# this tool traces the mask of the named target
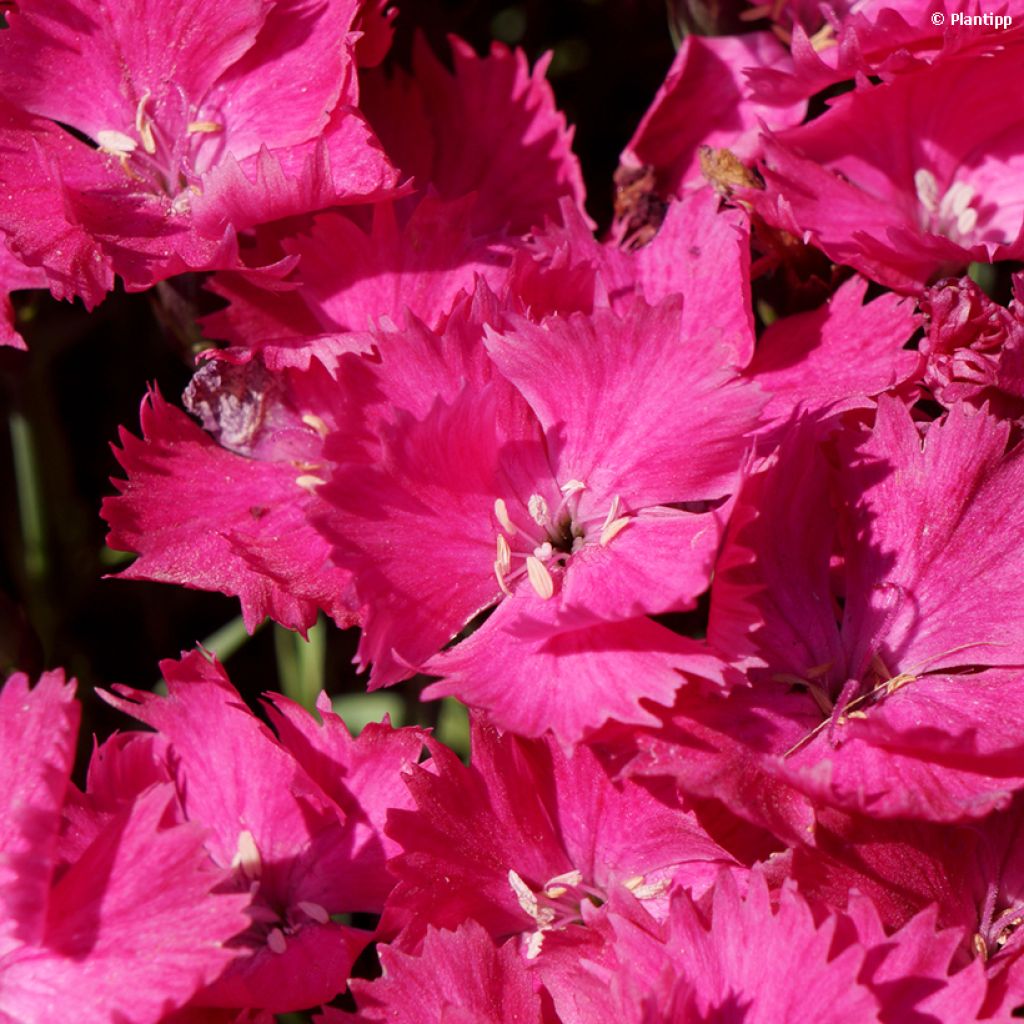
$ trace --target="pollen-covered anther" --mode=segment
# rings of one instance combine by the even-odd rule
[[[155,154],[156,146],[152,128],[152,121],[146,112],[145,108],[152,94],[150,90],[146,89],[140,98],[136,109],[135,126],[143,145],[144,150],[151,155]]]
[[[262,864],[261,857],[252,832],[246,829],[241,831],[238,838],[237,849],[231,863],[232,869],[241,869],[243,873],[251,879],[259,878],[262,872]]]
[[[552,877],[546,884],[543,890],[545,896],[555,900],[568,892],[570,888],[574,888],[582,884],[582,873],[578,870],[574,870]]]
[[[330,919],[328,912],[322,905],[308,901],[300,901],[297,905],[298,909],[310,918],[320,924],[327,924]]]
[[[511,520],[508,511],[506,502],[500,498],[496,498],[494,504],[494,511],[495,517],[502,528],[509,536],[513,536],[517,533],[517,529]]]
[[[609,523],[602,529],[599,541],[600,546],[605,547],[632,521],[632,516],[623,516]]]
[[[529,555],[526,560],[527,573],[530,582],[538,596],[545,600],[551,599],[554,592],[554,581],[549,571],[542,561],[534,555]]]
[[[127,157],[137,149],[138,143],[134,139],[122,132],[115,130],[101,130],[96,133],[96,138],[100,151],[114,156]]]
[[[586,486],[584,482],[577,479],[572,479],[560,486],[561,492],[567,497],[584,490]]]
[[[987,944],[983,936],[979,933],[975,933],[972,938],[972,946],[976,955],[983,961],[988,960],[988,949]]]
[[[287,951],[287,942],[283,931],[279,928],[274,928],[267,934],[267,945],[273,953],[280,955]]]
[[[304,413],[301,418],[302,422],[313,430],[322,437],[326,437],[329,432],[329,429],[325,421],[319,416],[313,413]]]
[[[222,124],[206,120],[190,121],[187,126],[187,130],[189,134],[210,134],[222,132],[224,129]]]
[[[630,878],[622,884],[640,901],[662,897],[670,886],[669,880],[665,879],[650,883],[645,883],[643,875]]]
[[[510,869],[508,873],[508,880],[522,910],[534,920],[541,929],[548,927],[552,924],[555,918],[555,912],[553,908],[540,906],[537,896],[514,870]]]
[[[316,487],[323,485],[326,481],[319,477],[311,474],[304,474],[297,477],[295,480],[296,485],[312,493]]]
[[[549,508],[544,498],[538,494],[534,494],[529,498],[528,505],[528,510],[531,517],[537,525],[547,528],[551,523]]]

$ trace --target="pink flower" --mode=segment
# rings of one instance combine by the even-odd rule
[[[141,556],[120,576],[169,582],[239,596],[247,629],[251,631],[267,616],[302,632],[314,624],[321,608],[343,627],[356,621],[357,608],[352,603],[349,574],[330,565],[330,544],[309,525],[306,513],[319,502],[316,491],[325,482],[321,464],[323,439],[346,413],[336,402],[337,385],[317,360],[306,371],[290,370],[272,376],[257,358],[239,366],[213,358],[198,371],[186,394],[189,407],[201,417],[210,434],[154,393],[144,400],[141,412],[143,440],[122,430],[119,457],[128,481],[115,481],[122,494],[104,500],[102,513],[110,525],[109,545],[117,549],[135,551]]]
[[[556,108],[552,91],[544,76],[550,58],[540,59],[531,72],[524,54],[494,43],[488,55],[479,57],[467,43],[451,36],[451,72],[419,37],[414,46],[412,75],[379,71],[366,75],[362,104],[391,161],[422,188],[432,187],[445,201],[475,195],[470,225],[474,235],[502,233],[520,235],[559,215],[559,202],[564,196],[582,210],[584,191],[581,169],[571,150],[572,133]]]
[[[639,698],[669,699],[681,680],[674,668],[679,655],[694,647],[642,616],[689,607],[706,586],[720,518],[701,502],[716,502],[730,493],[760,398],[723,366],[716,349],[679,335],[679,303],[668,301],[653,309],[639,300],[624,319],[606,311],[531,324],[524,320],[488,338],[487,350],[501,377],[435,402],[421,420],[400,411],[382,431],[378,466],[340,466],[323,495],[335,508],[325,525],[336,539],[336,562],[352,571],[367,615],[360,659],[374,662],[370,685],[387,685],[420,666],[451,677],[430,692],[458,694],[516,731],[537,735],[549,726],[568,741],[611,716],[625,721],[646,720]],[[502,600],[487,624],[459,647],[428,661],[474,614]],[[585,699],[574,675],[585,662],[592,674]],[[700,431],[701,446],[682,450],[677,440]],[[634,679],[627,688],[614,681],[627,673]]]
[[[1009,309],[992,301],[968,278],[940,283],[926,292],[921,301],[928,323],[928,330],[919,347],[927,360],[923,380],[937,399],[947,406],[961,399],[977,404],[988,399],[992,407],[1017,418],[1020,399],[1024,398],[1024,309],[1021,298],[1021,280],[1015,279],[1015,298]]]
[[[707,898],[697,902],[682,890],[674,894],[666,921],[661,925],[626,898],[612,898],[608,919],[612,955],[600,961],[575,963],[567,957],[561,964],[538,962],[539,971],[562,1019],[569,1024],[594,1024],[614,1018],[630,1024],[658,1024],[679,1021],[741,1020],[754,1024],[810,1020],[835,1023],[876,1020],[880,999],[860,978],[866,955],[865,947],[836,941],[841,922],[836,915],[817,915],[790,885],[773,898],[762,876],[755,872],[742,889],[731,875],[724,872]]]
[[[541,955],[546,939],[589,921],[616,890],[630,891],[658,919],[664,916],[671,887],[682,885],[699,896],[733,858],[707,835],[696,816],[682,808],[672,795],[664,802],[631,781],[615,786],[586,745],[565,753],[553,739],[527,740],[500,734],[476,721],[472,733],[472,764],[466,768],[443,746],[431,743],[432,761],[410,769],[407,781],[416,803],[415,810],[395,810],[389,815],[387,832],[403,849],[389,867],[399,881],[389,903],[388,913],[409,922],[402,939],[405,946],[419,941],[427,924],[453,929],[469,918],[479,921],[496,939],[521,934],[523,951],[529,960]]]
[[[557,1024],[543,1008],[542,997],[512,943],[497,947],[480,926],[469,921],[454,931],[428,930],[420,954],[412,956],[388,946],[377,947],[383,973],[375,982],[355,981],[352,986],[359,1009],[354,1016],[328,1008],[319,1020],[324,1024],[383,1021],[393,1024],[486,1024]]]
[[[826,113],[810,123],[766,138],[766,192],[748,190],[748,198],[769,222],[819,246],[832,260],[852,266],[867,276],[897,291],[916,292],[938,275],[962,271],[969,262],[1018,258],[1024,251],[1024,223],[1016,192],[1023,128],[1019,107],[999,84],[1020,65],[1020,46],[1010,44],[982,60],[966,56],[840,96]]]
[[[75,800],[70,778],[78,721],[73,685],[64,683],[62,672],[47,673],[31,691],[26,676],[14,675],[0,692],[0,736],[2,740],[5,807],[0,819],[0,898],[4,910],[0,936],[0,1014],[4,1019],[105,1021],[115,1017],[154,1024],[219,974],[236,956],[226,943],[245,926],[248,896],[212,895],[225,876],[211,865],[203,847],[203,830],[194,824],[171,824],[172,786],[164,780],[145,779],[132,797],[82,818],[71,805],[65,824],[65,802]],[[87,824],[85,837],[75,835],[81,823]]]
[[[62,0],[58,4],[20,3],[0,41],[0,81],[4,93],[0,132],[6,154],[0,184],[19,199],[4,205],[0,223],[14,252],[28,265],[43,268],[57,297],[80,295],[91,307],[112,287],[115,273],[135,290],[182,271],[232,265],[238,260],[234,233],[261,223],[357,197],[372,196],[395,185],[395,176],[354,105],[358,99],[349,34],[359,5],[353,0],[314,4],[306,0],[250,0],[224,5],[193,2],[160,9],[143,4],[84,4],[77,0]]]
[[[745,667],[752,688],[702,706],[691,700],[673,719],[681,746],[672,760],[680,778],[698,783],[702,796],[715,779],[726,781],[719,794],[735,811],[796,835],[810,812],[807,802],[838,805],[874,815],[952,821],[980,816],[1001,805],[1024,780],[1020,771],[1021,737],[1016,702],[1021,699],[1018,560],[1014,537],[1022,449],[1007,449],[1008,427],[985,413],[958,406],[928,428],[924,440],[898,400],[882,398],[873,432],[855,449],[848,436],[839,442],[838,471],[833,477],[807,429],[789,437],[774,466],[750,478],[736,506],[713,589],[708,643]],[[784,807],[771,793],[781,788],[793,790],[795,803],[780,822],[764,818],[765,809]],[[673,747],[667,737],[641,741],[665,763]]]
[[[342,724],[322,705],[326,725],[319,728],[282,698],[276,699],[274,716],[283,728],[280,742],[246,709],[221,668],[195,652],[178,661],[162,663],[170,694],[165,698],[119,686],[120,697],[105,694],[107,701],[154,726],[169,743],[180,816],[209,830],[204,846],[211,861],[231,876],[231,887],[250,896],[249,926],[234,944],[239,956],[232,966],[194,999],[197,1006],[256,1008],[285,1012],[327,1001],[344,990],[352,963],[371,935],[333,921],[331,915],[361,910],[378,910],[389,885],[383,870],[386,845],[377,830],[386,810],[363,803],[388,798],[398,787],[374,782],[377,773],[398,774],[422,743],[416,730],[389,738],[370,733],[365,743],[341,737]]]
[[[784,128],[800,123],[807,107],[801,98],[780,104],[753,101],[746,78],[751,69],[790,65],[784,48],[771,33],[763,32],[734,37],[707,38],[691,34],[684,40],[661,88],[621,156],[624,167],[653,167],[658,195],[681,197],[687,187],[703,184],[699,160],[699,147],[728,148],[742,161],[749,162],[759,155],[759,127],[762,123],[772,128]]]

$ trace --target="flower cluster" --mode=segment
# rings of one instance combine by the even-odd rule
[[[225,3],[17,0],[0,35],[0,266],[6,291],[37,286],[96,305],[119,277],[129,291],[198,271],[220,306],[200,323],[211,342],[178,406],[154,390],[143,399],[141,438],[125,428],[117,452],[124,474],[103,506],[111,547],[138,555],[123,575],[234,595],[251,630],[266,618],[304,634],[321,616],[361,631],[357,659],[372,690],[417,677],[426,700],[452,695],[472,709],[469,764],[424,730],[373,723],[354,739],[323,696],[316,716],[273,694],[258,718],[202,650],[164,664],[165,696],[114,685],[103,698],[153,730],[120,733],[94,748],[84,789],[70,781],[79,718],[73,688],[58,671],[1,690],[0,1020],[255,1022],[320,1005],[323,1024],[764,1022],[1001,1021],[1024,1003],[1024,781],[1024,279],[1004,263],[1024,258],[1024,115],[1013,87],[1024,67],[1024,3],[1002,3],[1008,26],[970,24],[975,2],[782,3],[744,8],[747,35],[688,39],[621,158],[612,228],[596,237],[567,126],[539,65],[499,45],[482,57],[456,38],[442,55],[417,42],[407,68],[387,58],[394,14],[372,0],[229,0]],[[2,341],[21,345],[9,314]]]

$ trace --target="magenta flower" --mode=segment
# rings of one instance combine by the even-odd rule
[[[402,944],[417,943],[427,923],[453,929],[469,918],[477,920],[497,939],[521,934],[523,951],[529,960],[541,954],[546,939],[591,919],[616,890],[629,891],[658,919],[664,917],[671,887],[682,885],[699,897],[712,883],[722,866],[735,864],[734,858],[706,834],[696,815],[683,809],[673,797],[663,803],[635,783],[613,784],[593,754],[582,744],[567,755],[553,739],[527,740],[501,734],[476,722],[472,734],[472,765],[466,768],[447,748],[431,743],[432,761],[412,769],[406,779],[416,803],[416,810],[395,810],[389,815],[387,832],[403,849],[390,868],[399,881],[389,902],[389,913],[408,924]]]
[[[395,776],[420,749],[420,738],[401,734],[394,743],[373,734],[362,745],[340,738],[341,722],[328,720],[321,731],[280,697],[274,704],[285,742],[280,742],[246,709],[221,668],[195,652],[178,661],[162,663],[170,695],[165,698],[119,686],[120,697],[105,695],[109,702],[157,728],[170,745],[180,815],[186,820],[202,824],[209,831],[205,844],[209,858],[231,877],[231,887],[250,896],[248,929],[234,942],[237,961],[194,1000],[196,1006],[261,1008],[280,1013],[328,1001],[345,989],[351,965],[371,934],[332,921],[332,915],[379,908],[389,886],[383,868],[386,846],[374,823],[383,822],[384,808],[363,809],[363,801],[385,798],[398,787],[375,783],[374,776],[385,771]]]
[[[571,149],[573,133],[555,106],[553,92],[544,77],[550,58],[540,59],[531,71],[524,54],[495,43],[485,57],[478,56],[466,42],[450,36],[452,71],[433,55],[422,37],[414,45],[412,75],[379,71],[366,76],[361,103],[390,160],[421,189],[431,188],[446,201],[475,195],[470,224],[474,235],[522,235],[550,219],[558,219],[560,199],[568,199],[582,211],[584,195],[582,172]]]
[[[53,1020],[108,1021],[112,1017],[156,1024],[223,970],[236,956],[226,943],[246,925],[247,896],[212,895],[225,876],[211,865],[203,847],[203,829],[193,824],[169,824],[173,787],[165,781],[146,779],[132,798],[87,815],[78,809],[70,780],[79,710],[61,672],[47,673],[31,691],[26,676],[14,675],[0,692],[0,732],[2,736],[5,806],[0,823],[0,898],[4,911],[0,934],[0,1015],[6,1020]],[[88,791],[80,801],[93,801]]]
[[[60,0],[59,4],[19,3],[0,42],[0,81],[5,101],[0,116],[0,141],[5,153],[0,185],[18,199],[3,206],[0,224],[13,251],[28,265],[43,268],[57,297],[79,295],[92,306],[112,287],[115,273],[135,290],[179,272],[236,264],[235,233],[251,226],[346,200],[373,196],[395,185],[395,175],[358,111],[350,32],[359,4],[354,0],[333,0],[319,5],[303,0],[250,0],[224,5],[196,3],[158,7]]]
[[[707,582],[721,518],[705,506],[730,494],[760,402],[758,393],[723,366],[717,349],[681,336],[678,301],[652,308],[639,301],[624,319],[606,311],[531,324],[524,320],[488,338],[487,351],[502,377],[435,403],[421,420],[401,413],[381,431],[382,450],[378,466],[341,466],[322,495],[335,507],[327,526],[336,538],[335,561],[352,571],[366,616],[360,659],[373,662],[371,686],[387,685],[419,667],[450,677],[430,692],[455,693],[519,732],[537,735],[549,726],[568,741],[610,717],[632,721],[649,717],[637,704],[642,696],[668,701],[681,680],[674,666],[697,645],[671,634],[643,616],[690,607]],[[458,647],[429,661],[476,613],[500,600],[501,605],[484,627]],[[589,698],[582,698],[577,671],[589,672]],[[677,442],[699,430],[702,442],[687,450]]]
[[[923,376],[925,383],[939,401],[948,406],[957,401],[989,402],[991,410],[1016,418],[1024,395],[1024,307],[1021,294],[1021,279],[1017,276],[1014,283],[1015,298],[1008,309],[993,301],[968,278],[940,283],[926,292],[921,301],[928,323],[927,336],[921,340],[920,348],[927,361]]]
[[[723,873],[708,898],[696,902],[681,890],[674,895],[666,922],[660,924],[626,898],[612,898],[608,920],[612,955],[599,961],[565,959],[547,964],[542,959],[537,966],[562,1020],[576,1024],[593,1024],[613,1018],[632,1024],[659,1024],[680,1021],[741,1021],[757,1024],[809,1020],[838,1023],[878,1019],[879,998],[860,978],[867,950],[861,946],[836,941],[841,922],[836,915],[817,915],[790,885],[773,898],[761,874],[754,872],[742,888],[729,873]]]
[[[779,104],[752,100],[746,78],[752,69],[788,67],[792,64],[782,45],[771,33],[762,32],[734,37],[709,38],[691,34],[684,39],[664,82],[621,156],[624,167],[653,167],[658,195],[681,197],[688,187],[703,184],[698,154],[701,146],[730,149],[741,161],[750,162],[760,154],[759,127],[786,128],[801,122],[807,109],[802,97]]]
[[[256,359],[239,366],[212,358],[198,371],[185,397],[210,434],[154,393],[145,399],[141,410],[143,438],[139,440],[123,429],[118,457],[129,479],[115,482],[122,494],[105,500],[101,512],[111,527],[108,542],[112,548],[138,552],[140,557],[120,576],[174,583],[239,596],[247,629],[251,631],[267,616],[302,632],[314,624],[321,608],[343,627],[356,621],[349,574],[330,565],[330,544],[307,523],[307,512],[319,502],[315,491],[323,484],[322,442],[347,414],[336,402],[337,385],[316,360],[307,371],[288,370],[275,377]]]
[[[898,400],[882,398],[873,432],[855,451],[848,437],[840,444],[839,473],[833,478],[807,430],[790,437],[775,466],[751,478],[736,507],[713,587],[709,642],[745,667],[753,687],[702,707],[690,702],[676,724],[700,750],[689,765],[685,746],[673,760],[683,775],[715,778],[748,764],[743,783],[725,783],[736,813],[755,813],[775,787],[791,788],[813,802],[835,804],[875,815],[957,820],[986,814],[1021,785],[1019,715],[1021,646],[1017,548],[1012,541],[1022,449],[1007,447],[1009,428],[985,413],[958,406],[928,428],[924,440]],[[789,828],[809,813],[797,798]],[[672,746],[655,739],[662,756]],[[840,513],[828,512],[830,493]]]
[[[418,955],[411,955],[387,946],[378,947],[383,975],[374,982],[356,981],[352,984],[359,1010],[354,1016],[329,1008],[319,1020],[323,1024],[350,1024],[386,1021],[390,1024],[502,1024],[558,1024],[543,1008],[543,1004],[534,982],[512,942],[498,948],[481,927],[470,921],[454,931],[429,930]]]
[[[901,292],[918,292],[934,277],[964,270],[971,260],[989,261],[1018,258],[1024,251],[1024,218],[1016,191],[1024,124],[1019,107],[999,84],[1021,64],[1019,43],[983,59],[963,57],[840,96],[825,114],[806,125],[774,134],[765,140],[767,192],[748,191],[755,208],[771,222],[817,245],[834,261],[851,265],[868,277]]]

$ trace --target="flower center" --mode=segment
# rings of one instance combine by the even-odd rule
[[[495,499],[494,515],[498,525],[494,571],[500,587],[506,595],[512,596],[511,584],[525,574],[537,595],[546,600],[552,597],[555,591],[555,581],[567,569],[572,557],[597,536],[597,543],[603,547],[628,525],[633,517],[621,514],[621,500],[616,494],[603,521],[580,514],[579,499],[586,487],[585,482],[573,479],[560,487],[562,499],[553,513],[542,494],[534,493],[528,500],[525,512],[514,521],[503,498]]]
[[[310,921],[326,925],[330,920],[330,915],[322,905],[307,901],[299,901],[292,906],[282,906],[282,901],[271,897],[267,892],[262,880],[263,868],[262,861],[253,833],[244,829],[239,835],[237,851],[232,861],[235,888],[239,891],[248,891],[252,900],[246,911],[251,920],[251,925],[228,944],[249,948],[258,948],[266,944],[274,953],[283,954],[287,949],[287,939]]]
[[[955,182],[940,196],[938,183],[933,173],[925,169],[918,169],[914,175],[915,189],[922,213],[920,220],[922,228],[931,233],[943,236],[959,244],[974,231],[978,221],[977,196],[973,187],[965,182]]]
[[[212,139],[223,132],[223,124],[199,116],[196,107],[188,103],[180,87],[172,86],[158,104],[149,89],[144,90],[136,106],[134,125],[97,131],[95,140],[101,153],[118,158],[125,173],[145,190],[171,199],[176,211],[186,210],[190,193],[199,192],[199,177],[218,145]]]

